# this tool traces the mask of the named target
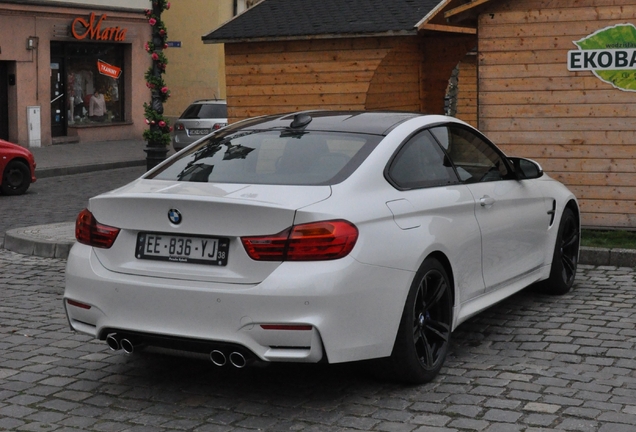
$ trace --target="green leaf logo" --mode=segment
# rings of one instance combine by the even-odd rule
[[[618,50],[624,50],[629,51],[629,56],[636,47],[636,27],[632,24],[619,24],[614,26],[602,29],[574,43],[581,50],[606,50],[614,53]],[[608,83],[619,89],[629,91],[636,91],[636,69],[606,70],[600,68],[592,71],[596,76],[603,81]]]

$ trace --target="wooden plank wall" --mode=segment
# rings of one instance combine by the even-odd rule
[[[459,35],[447,33],[428,33],[422,39],[422,56],[420,89],[422,112],[433,114],[444,114],[444,100],[449,80],[455,67],[465,58],[467,53],[473,50],[477,44],[477,38],[473,35]]]
[[[591,71],[571,72],[567,70],[567,52],[577,47],[572,43],[608,26],[636,21],[636,0],[510,0],[496,4],[479,18],[479,127],[509,154],[533,158],[540,162],[547,173],[566,184],[579,198],[582,211],[582,224],[586,226],[636,229],[636,92],[621,91],[595,77]]]
[[[468,55],[458,64],[459,72],[458,77],[457,108],[456,117],[478,128],[477,79],[477,68],[476,55]]]
[[[374,38],[320,39],[295,41],[225,44],[228,114],[230,122],[254,116],[310,109],[361,110],[366,108],[381,109],[394,108],[393,100],[401,100],[400,105],[412,109],[415,105],[407,97],[399,96],[414,91],[417,97],[418,70],[410,65],[415,54],[408,52],[417,48],[417,38],[400,37]]]
[[[365,109],[372,110],[420,111],[420,95],[419,91],[420,65],[422,60],[418,38],[404,38],[383,60],[376,70],[368,89]]]

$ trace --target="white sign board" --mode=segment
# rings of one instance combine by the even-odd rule
[[[569,71],[574,72],[591,71],[596,77],[620,90],[636,92],[636,25],[629,23],[625,23],[603,28],[577,41],[573,42],[579,49],[567,51],[567,66]]]

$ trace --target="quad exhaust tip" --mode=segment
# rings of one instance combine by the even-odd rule
[[[132,354],[138,344],[131,339],[122,336],[115,333],[107,335],[106,342],[107,344],[112,351],[116,351],[123,350],[127,354]]]
[[[117,351],[121,349],[120,341],[116,334],[114,332],[113,334],[109,334],[106,339],[106,342],[109,347],[112,351]]]
[[[244,355],[239,352],[232,352],[229,357],[230,361],[230,362],[234,367],[239,368],[243,368],[247,365],[247,361]]]
[[[125,353],[131,355],[134,351],[134,344],[131,340],[124,338],[120,340],[120,345],[122,349]]]
[[[223,351],[215,349],[210,352],[209,357],[212,363],[218,367],[222,367],[229,364],[236,368],[241,369],[248,365],[248,360],[244,354],[238,351],[233,351],[227,355]],[[113,351],[123,350],[126,354],[130,355],[134,353],[135,349],[139,344],[134,340],[116,333],[111,333],[106,338],[106,342],[109,348]]]
[[[225,355],[222,351],[217,350],[213,350],[210,354],[210,359],[214,365],[221,367],[226,365],[227,363],[227,359]]]
[[[233,366],[240,369],[245,367],[248,363],[246,357],[241,353],[236,351],[232,352],[228,356],[223,352],[219,350],[213,350],[210,354],[210,359],[214,365],[221,367],[229,363]]]

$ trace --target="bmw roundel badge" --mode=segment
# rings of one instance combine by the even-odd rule
[[[173,208],[169,210],[168,215],[170,222],[176,225],[180,224],[182,220],[182,216],[179,210]]]

